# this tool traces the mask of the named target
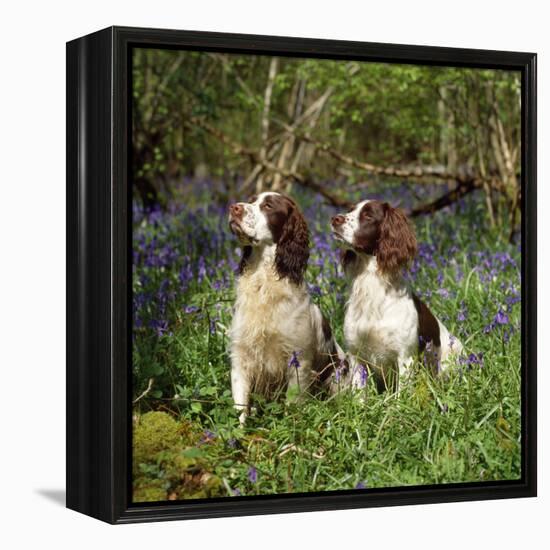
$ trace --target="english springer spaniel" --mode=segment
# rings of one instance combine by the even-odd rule
[[[244,247],[237,280],[235,311],[230,332],[231,375],[232,393],[236,408],[241,411],[240,422],[244,423],[250,409],[251,394],[257,394],[269,399],[282,398],[291,386],[296,387],[298,395],[331,389],[332,373],[345,357],[332,335],[329,324],[317,306],[311,302],[304,280],[309,254],[309,231],[304,218],[295,202],[288,197],[274,192],[264,192],[245,203],[240,202],[229,206],[229,227]]]
[[[347,304],[344,322],[344,335],[349,352],[355,365],[365,365],[374,374],[379,389],[388,388],[409,377],[411,363],[422,353],[424,362],[436,373],[446,368],[452,356],[461,353],[462,345],[431,312],[428,308],[410,289],[403,276],[403,270],[413,259],[416,253],[417,245],[415,234],[404,212],[387,203],[376,200],[365,200],[355,205],[348,213],[335,215],[331,221],[333,235],[344,247],[342,258],[344,269],[351,280],[351,294]]]

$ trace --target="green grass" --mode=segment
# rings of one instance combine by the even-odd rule
[[[390,392],[378,393],[369,379],[362,401],[348,391],[326,400],[310,398],[301,404],[265,403],[260,413],[251,416],[241,428],[231,402],[227,332],[230,323],[234,288],[230,264],[235,261],[234,244],[229,237],[213,245],[199,239],[181,241],[182,229],[190,226],[189,211],[163,215],[155,224],[140,219],[134,234],[148,242],[156,235],[155,249],[169,242],[178,253],[172,264],[149,267],[140,259],[134,274],[134,295],[145,294],[134,341],[135,436],[134,441],[134,499],[138,501],[354,489],[358,486],[381,487],[518,479],[521,475],[520,358],[520,307],[518,302],[520,251],[480,222],[481,203],[473,200],[453,215],[446,213],[420,219],[416,225],[418,240],[425,245],[411,275],[412,285],[446,326],[461,339],[471,357],[455,365],[447,379],[434,377],[418,365],[415,378],[396,395]],[[315,243],[307,276],[320,290],[312,290],[313,298],[329,318],[340,343],[347,285],[336,265],[336,253],[323,251],[323,246],[331,246],[322,227],[323,214],[310,221]],[[180,285],[182,246],[192,266],[202,254],[208,268],[199,284],[194,276],[184,290]],[[163,280],[168,298],[159,314],[157,292]],[[170,416],[170,437],[152,424]],[[162,314],[168,325],[156,332],[151,321]]]

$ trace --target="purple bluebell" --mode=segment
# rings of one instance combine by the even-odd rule
[[[248,479],[251,483],[255,484],[256,483],[258,478],[257,470],[254,466],[250,466],[248,472]]]
[[[368,377],[368,373],[367,369],[364,365],[360,364],[358,367],[359,369],[360,381],[359,379],[360,385],[360,387],[365,387]]]
[[[213,432],[207,429],[208,430],[204,430],[203,434],[199,442],[201,444],[210,442],[214,439],[216,438],[216,434]]]
[[[505,325],[509,324],[509,318],[507,314],[503,311],[499,310],[495,316],[494,318],[494,322],[499,325]]]
[[[480,367],[478,368],[483,368],[483,359],[484,361],[483,353],[481,352],[477,354],[472,352],[466,357],[461,357],[459,360],[460,363],[467,366],[468,370],[469,370],[475,366]]]
[[[198,263],[198,282],[200,283],[203,281],[207,274],[206,269],[206,263],[204,258],[205,257],[201,255],[199,258]]]
[[[445,288],[439,288],[437,292],[441,297],[445,299],[449,298],[450,294],[448,290]]]
[[[168,322],[165,320],[159,319],[161,320],[151,320],[149,324],[150,327],[154,329],[158,337],[162,336],[167,333],[168,329]]]
[[[288,362],[288,367],[291,368],[300,368],[300,363],[298,358],[299,352],[293,351],[290,358]]]
[[[321,288],[317,285],[313,285],[308,283],[308,287],[310,294],[314,297],[320,297],[322,293],[321,290]]]

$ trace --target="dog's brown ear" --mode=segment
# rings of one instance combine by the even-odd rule
[[[275,258],[275,265],[277,272],[281,278],[288,277],[294,284],[301,284],[306,270],[309,256],[309,232],[306,221],[295,203],[289,200],[290,204],[290,210],[286,221],[282,229],[282,232],[277,242],[277,246]]]
[[[380,227],[380,236],[377,245],[376,255],[378,267],[382,273],[390,276],[395,274],[401,269],[409,264],[413,259],[416,254],[417,248],[417,243],[414,231],[405,214],[401,209],[393,207],[385,203],[386,211]]]
[[[245,268],[252,253],[252,246],[247,245],[243,247],[243,248],[241,257],[238,268],[238,275],[242,274]]]

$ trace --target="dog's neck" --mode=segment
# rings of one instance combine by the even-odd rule
[[[249,306],[254,309],[269,304],[273,311],[277,308],[282,307],[289,300],[303,299],[306,292],[305,285],[298,290],[287,277],[281,277],[278,273],[275,265],[276,245],[257,246],[253,247],[244,269],[237,282],[237,306]]]
[[[362,278],[369,277],[375,277],[379,276],[376,256],[354,251],[352,257],[353,258],[344,264],[345,273],[353,283],[358,277]]]
[[[250,255],[247,261],[243,274],[252,274],[259,271],[269,271],[275,269],[276,243],[270,244],[261,244],[256,246],[252,246]]]
[[[371,297],[378,296],[381,298],[390,293],[402,293],[406,288],[406,283],[401,272],[392,277],[382,274],[379,269],[376,256],[363,253],[356,253],[355,257],[345,270],[350,278],[352,286],[352,296],[363,296],[368,293]]]

